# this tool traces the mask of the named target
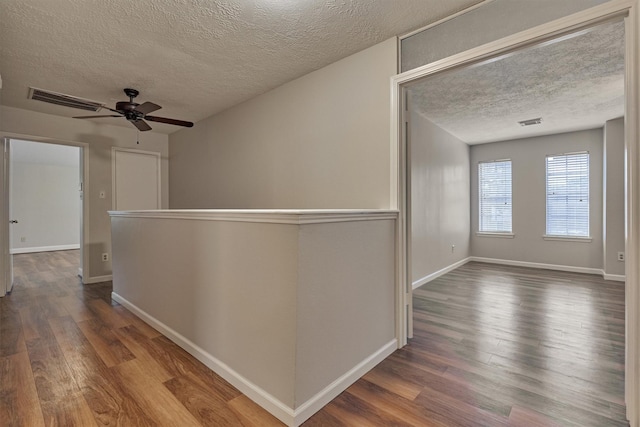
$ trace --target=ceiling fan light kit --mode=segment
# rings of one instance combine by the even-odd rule
[[[187,127],[194,127],[192,122],[156,116],[147,115],[162,108],[163,107],[151,102],[146,102],[139,104],[133,101],[139,94],[138,90],[130,88],[125,88],[124,92],[129,97],[129,101],[121,101],[116,103],[115,109],[105,107],[101,107],[118,114],[116,115],[80,116],[73,118],[81,119],[85,119],[109,117],[124,117],[140,131],[148,131],[153,129],[145,120],[155,122]]]

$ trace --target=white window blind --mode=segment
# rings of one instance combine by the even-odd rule
[[[551,155],[546,157],[546,234],[550,236],[585,237],[589,236],[589,153],[571,153],[573,154]]]
[[[479,163],[478,167],[479,185],[479,232],[512,233],[512,173],[511,160],[500,160],[496,161]]]

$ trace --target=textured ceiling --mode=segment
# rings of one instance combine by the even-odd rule
[[[476,3],[481,0],[134,0],[0,0],[0,72],[3,82],[1,104],[65,116],[77,115],[79,111],[26,99],[30,86],[104,102],[112,108],[115,101],[126,99],[121,90],[125,87],[134,87],[142,92],[137,102],[152,101],[164,107],[156,115],[194,121],[198,121],[312,71],[387,39],[440,19]],[[180,128],[153,123],[154,130],[168,133]],[[96,119],[111,124],[131,125],[120,119]]]
[[[605,24],[563,40],[527,49],[497,61],[435,75],[411,86],[412,106],[422,115],[468,144],[482,143],[600,127],[608,120],[624,115],[624,22]],[[542,124],[522,128],[517,121],[542,117]]]

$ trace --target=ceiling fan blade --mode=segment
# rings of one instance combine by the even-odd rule
[[[114,117],[118,118],[122,116],[118,115],[95,115],[93,116],[79,116],[73,117],[71,118],[82,119],[98,118],[109,117]]]
[[[144,121],[142,120],[137,120],[135,121],[131,121],[131,122],[134,126],[138,128],[139,131],[148,131],[153,129]]]
[[[123,114],[120,111],[104,106],[100,108],[104,109],[109,110],[116,113],[121,114]]]
[[[188,127],[193,127],[193,123],[191,122],[174,119],[167,118],[155,116],[145,116],[145,119],[150,121],[169,124],[174,125]]]
[[[135,110],[145,115],[151,112],[161,109],[162,107],[156,104],[150,102],[146,102],[142,104],[137,106],[136,106]]]

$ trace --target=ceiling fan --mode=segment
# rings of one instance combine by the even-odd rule
[[[124,117],[136,127],[140,131],[148,131],[152,129],[144,120],[186,127],[193,127],[193,123],[191,122],[174,119],[155,116],[149,116],[148,114],[162,108],[161,106],[150,102],[145,102],[142,104],[135,103],[133,99],[139,95],[139,91],[131,88],[125,88],[124,92],[129,97],[129,101],[125,101],[117,102],[115,109],[103,107],[119,115],[107,115],[85,116],[72,117],[79,119],[84,119],[108,117]]]

